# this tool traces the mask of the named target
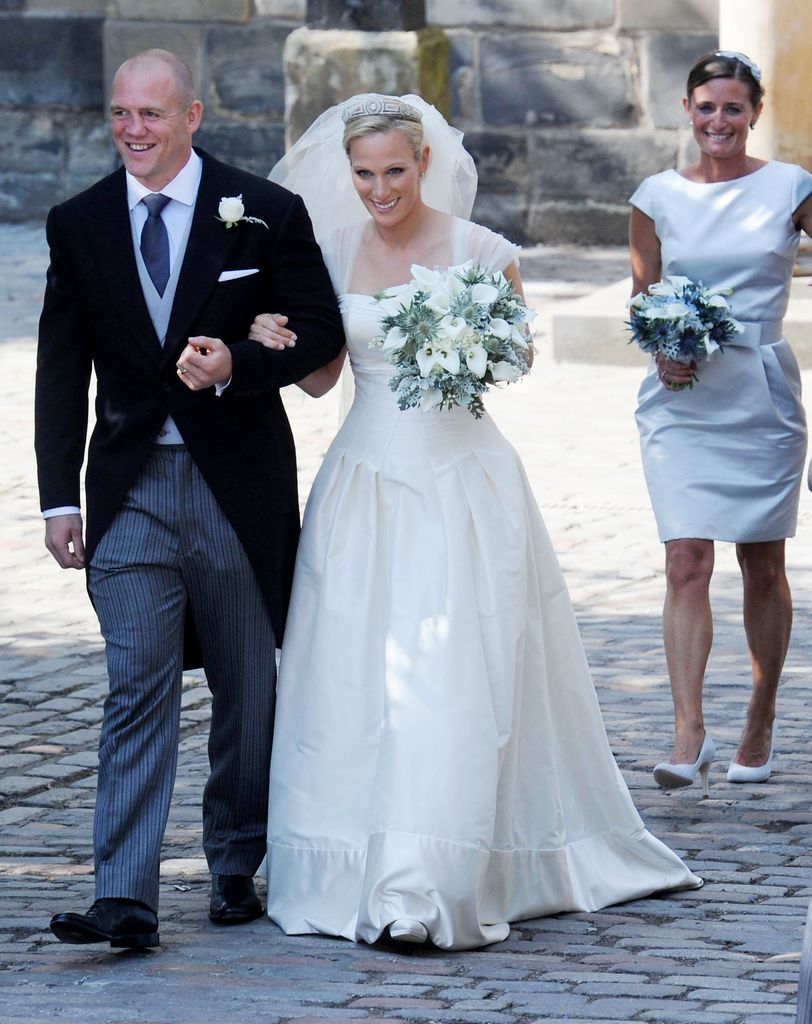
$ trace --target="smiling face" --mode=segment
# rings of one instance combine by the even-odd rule
[[[114,79],[111,102],[111,125],[114,142],[127,170],[140,182],[153,191],[158,191],[176,176],[189,159],[192,136],[200,124],[202,107],[198,100],[190,100],[170,65],[159,60],[136,60],[124,64]]]
[[[724,159],[744,155],[750,126],[755,123],[761,113],[762,105],[753,106],[748,85],[740,80],[729,78],[714,78],[695,88],[690,98],[682,101],[691,120],[694,137],[704,155],[718,159]]]
[[[352,140],[349,147],[349,156],[355,189],[376,222],[382,226],[393,227],[400,224],[422,206],[420,194],[420,177],[427,167],[429,151],[425,146],[419,160],[415,157],[410,139],[402,131],[392,130],[365,135]]]

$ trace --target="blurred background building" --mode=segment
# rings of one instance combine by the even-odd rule
[[[286,131],[294,137],[319,110],[357,91],[421,92],[461,127],[479,168],[480,188],[475,217],[520,242],[612,244],[626,240],[627,197],[643,176],[687,160],[691,144],[681,100],[686,72],[696,58],[723,42],[726,48],[747,50],[764,68],[770,106],[780,99],[786,118],[771,116],[760,136],[769,154],[810,164],[812,72],[807,58],[812,20],[810,0],[0,0],[0,221],[40,221],[49,207],[117,166],[104,115],[111,76],[123,59],[148,46],[162,46],[179,52],[192,66],[207,111],[197,141],[214,155],[264,175],[284,150]]]

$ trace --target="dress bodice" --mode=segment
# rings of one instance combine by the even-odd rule
[[[349,287],[365,221],[339,230],[322,240],[322,248],[335,290],[338,294],[352,370],[360,393],[368,393],[372,389],[384,388],[393,407],[397,409],[396,400],[387,387],[393,371],[381,350],[370,347],[370,342],[380,334],[381,311],[373,296],[350,292]],[[503,270],[511,263],[518,263],[519,248],[500,235],[480,225],[458,218],[451,218],[451,249],[453,266],[471,259],[491,272]]]
[[[645,179],[629,201],[652,219],[661,245],[663,276],[682,275],[716,290],[732,289],[732,311],[739,320],[761,323],[780,320],[786,311],[793,266],[801,234],[792,222],[793,213],[812,191],[812,175],[798,166],[773,160],[753,173],[731,181],[708,183],[693,182],[671,169]]]
[[[372,296],[354,293],[349,293],[339,296],[339,304],[345,331],[350,362],[357,383],[360,377],[372,383],[381,384],[387,387],[393,371],[383,352],[378,347],[371,347],[372,341],[380,334],[381,316],[377,301]]]

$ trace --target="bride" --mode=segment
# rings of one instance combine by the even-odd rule
[[[388,384],[391,368],[370,342],[380,330],[375,293],[409,280],[411,264],[446,267],[471,260],[493,272],[502,270],[520,291],[517,246],[469,220],[477,177],[461,135],[421,98],[361,95],[329,110],[317,120],[270,176],[303,196],[314,221],[341,305],[355,389],[352,406],[318,473],[306,509],[281,664],[272,766],[268,848],[268,915],[288,933],[323,933],[371,943],[384,938],[462,950],[506,939],[510,922],[565,911],[588,911],[655,892],[702,885],[678,857],[645,829],[611,753],[566,587],[518,456],[488,416],[476,420],[467,410],[400,411]],[[280,314],[256,320],[251,337],[273,348],[295,342]],[[341,374],[339,360],[300,382],[311,395],[324,394]]]

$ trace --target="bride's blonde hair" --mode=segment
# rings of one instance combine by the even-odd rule
[[[424,145],[422,124],[418,121],[400,116],[387,114],[370,114],[354,118],[347,123],[343,133],[342,142],[345,153],[349,156],[351,143],[355,139],[375,134],[396,131],[400,132],[407,137],[415,160],[420,161]]]

